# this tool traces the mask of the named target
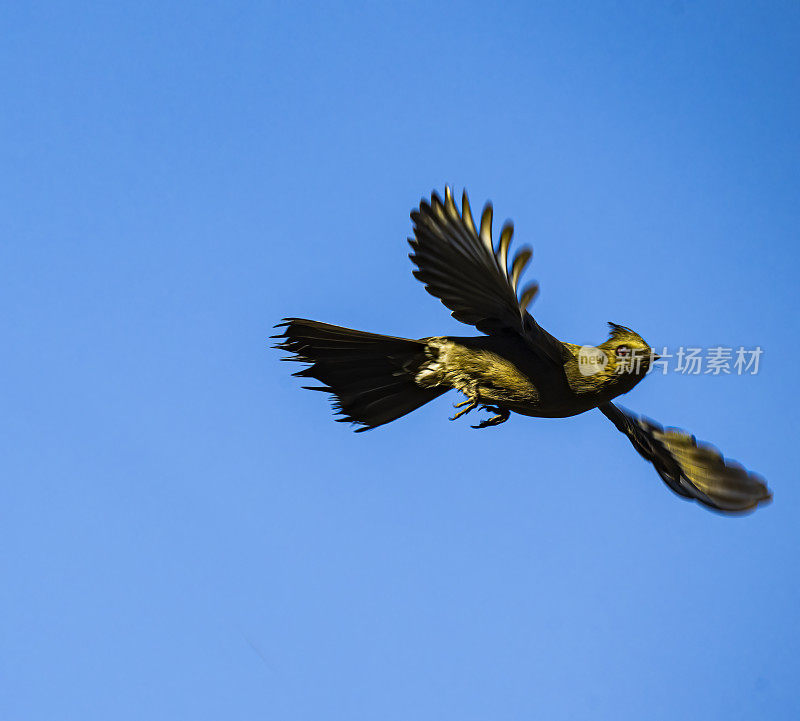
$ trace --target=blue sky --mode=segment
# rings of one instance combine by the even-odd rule
[[[796,471],[798,195],[800,188],[800,9],[796,3],[673,2],[503,3],[6,3],[0,12],[3,110],[0,114],[0,248],[2,324],[0,563],[0,716],[6,719],[437,719],[798,719],[799,493]],[[758,376],[652,376],[624,398],[623,405],[694,433],[768,478],[776,500],[748,517],[726,518],[675,497],[598,411],[562,421],[514,417],[500,428],[476,431],[448,420],[453,393],[376,432],[355,435],[332,419],[324,396],[303,391],[266,341],[278,319],[289,314],[408,337],[470,333],[414,280],[406,253],[410,209],[444,183],[468,188],[474,208],[491,197],[498,222],[513,217],[518,241],[535,247],[530,271],[543,287],[533,311],[544,328],[573,343],[600,343],[609,320],[633,327],[655,346],[759,346],[765,349]]]

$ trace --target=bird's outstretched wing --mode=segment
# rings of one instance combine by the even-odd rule
[[[625,434],[642,457],[651,462],[662,479],[675,493],[697,501],[716,510],[728,512],[742,512],[752,510],[760,503],[770,502],[772,495],[762,478],[733,461],[725,459],[717,449],[707,444],[698,444],[694,436],[673,428],[665,429],[651,420],[634,414],[611,403],[598,406],[602,413],[614,423],[618,430]]]
[[[517,291],[520,277],[532,254],[530,248],[524,247],[516,253],[509,269],[509,250],[514,226],[509,222],[502,227],[498,248],[494,248],[492,237],[492,205],[487,203],[481,216],[479,231],[474,224],[466,192],[463,193],[461,214],[457,209],[450,188],[446,186],[444,202],[433,192],[430,203],[422,201],[418,209],[410,213],[414,224],[414,239],[408,238],[413,251],[409,256],[417,267],[413,275],[425,284],[426,289],[452,311],[453,317],[489,335],[515,333],[525,338],[534,347],[555,363],[562,363],[570,357],[570,352],[562,343],[541,328],[526,310],[538,292],[538,285],[534,282],[527,285],[518,297]]]

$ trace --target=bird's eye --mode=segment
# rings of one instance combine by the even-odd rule
[[[630,347],[626,345],[621,345],[616,348],[616,356],[626,356],[630,354]]]

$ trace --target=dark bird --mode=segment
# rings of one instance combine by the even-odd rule
[[[610,403],[640,382],[656,356],[642,337],[627,327],[611,323],[610,338],[595,348],[559,341],[536,322],[526,310],[539,291],[535,282],[518,293],[519,279],[531,256],[530,248],[522,248],[508,265],[513,225],[505,223],[496,249],[492,239],[492,205],[487,203],[476,229],[465,191],[460,214],[447,187],[444,201],[435,193],[412,213],[414,238],[409,240],[415,277],[462,322],[473,326],[486,335],[474,337],[437,336],[414,340],[369,333],[305,319],[289,318],[277,326],[285,328],[276,347],[294,354],[287,358],[309,365],[293,375],[318,379],[323,385],[308,388],[332,393],[338,420],[358,424],[361,432],[395,420],[453,388],[466,395],[452,421],[479,407],[494,414],[472,428],[484,428],[505,422],[512,411],[527,416],[552,418],[574,416],[596,407],[621,431],[675,493],[720,511],[742,513],[772,498],[762,478],[723,456],[712,446],[697,442],[693,435],[660,425]]]

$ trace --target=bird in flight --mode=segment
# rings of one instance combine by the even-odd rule
[[[663,427],[610,402],[639,383],[657,357],[641,336],[625,326],[610,323],[610,338],[598,346],[581,346],[556,339],[536,322],[527,309],[539,291],[535,281],[519,291],[520,276],[531,258],[530,248],[520,249],[508,264],[513,225],[504,224],[496,248],[492,236],[492,204],[486,203],[476,228],[465,191],[459,212],[448,186],[443,200],[435,193],[411,213],[414,237],[409,239],[415,277],[460,320],[486,335],[466,337],[436,336],[416,340],[375,334],[301,318],[287,318],[276,327],[284,329],[276,348],[293,354],[286,358],[308,365],[294,376],[314,378],[324,385],[306,388],[332,393],[337,420],[358,424],[357,432],[372,429],[405,415],[453,388],[466,396],[451,421],[480,408],[493,414],[472,428],[492,427],[507,421],[511,413],[547,418],[570,417],[596,408],[622,432],[674,493],[722,512],[744,512],[772,499],[762,478],[721,455],[717,449],[678,429]]]

